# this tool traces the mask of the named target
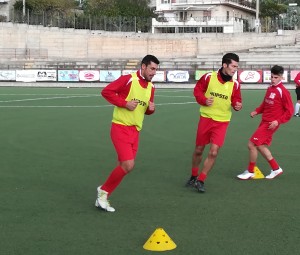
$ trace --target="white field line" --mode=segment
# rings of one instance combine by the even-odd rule
[[[66,99],[77,98],[92,97],[101,96],[99,95],[91,94],[77,95],[79,94],[71,95],[69,94],[65,96],[61,94],[52,94],[51,93],[52,97],[26,98],[28,99],[14,99],[10,100],[0,101],[0,103],[22,102],[31,101],[38,101],[58,99]],[[4,105],[0,106],[0,108],[96,108],[111,107],[114,105],[109,105],[87,106],[77,106],[73,105],[61,106],[58,105],[54,106],[24,106]],[[175,103],[169,102],[171,103],[164,103],[156,104],[157,106],[172,105],[176,105],[193,104],[197,102],[185,102]],[[154,96],[156,97],[177,98],[193,98],[193,96],[173,96],[159,95]],[[36,96],[37,94],[0,94],[1,97],[1,95],[12,96],[20,95],[22,96],[26,95],[27,96]],[[38,95],[38,96],[42,96],[45,94],[39,94]],[[45,95],[49,96],[49,94],[46,94]]]
[[[35,98],[21,99],[17,99],[2,101],[0,101],[0,103],[4,103],[17,102],[34,101],[43,100],[62,99],[78,98],[89,97],[93,97],[90,95],[78,95],[74,96],[63,96],[49,97]]]
[[[0,108],[100,108],[109,107],[113,107],[113,105],[108,105],[90,106],[70,106],[72,105],[64,106],[29,106],[12,106],[6,105],[1,106],[0,104]],[[168,103],[154,104],[157,106],[177,105],[194,104],[196,104],[196,102],[183,102],[179,103]]]

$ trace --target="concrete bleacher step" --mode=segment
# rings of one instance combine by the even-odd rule
[[[138,69],[139,67],[140,62],[139,60],[135,60],[129,59],[131,60],[128,60],[125,66],[125,69],[130,69],[128,70],[133,69]]]

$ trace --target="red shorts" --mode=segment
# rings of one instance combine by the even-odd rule
[[[229,124],[229,122],[223,122],[212,120],[211,118],[207,118],[200,116],[200,119],[198,125],[196,140],[196,146],[204,146],[210,143],[218,145],[220,148],[224,144],[227,128]]]
[[[118,160],[121,162],[135,159],[137,151],[138,151],[139,137],[139,132],[136,128],[135,126],[126,126],[118,124],[112,123],[111,130],[111,138],[116,151],[118,156]]]
[[[274,129],[268,129],[270,124],[269,122],[261,122],[258,127],[249,140],[256,146],[265,145],[266,145],[270,146],[272,141],[273,135],[276,132],[280,125],[279,125]]]

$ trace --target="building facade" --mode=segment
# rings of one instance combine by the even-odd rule
[[[156,8],[155,12],[159,17],[152,20],[152,33],[231,33],[238,33],[254,31],[257,22],[255,21],[256,13],[255,3],[251,0],[156,0]]]

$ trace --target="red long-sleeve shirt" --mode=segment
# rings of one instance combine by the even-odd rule
[[[299,72],[294,79],[294,81],[296,85],[296,87],[300,87],[300,72]]]
[[[277,120],[279,124],[285,123],[290,120],[293,115],[294,109],[292,99],[290,93],[284,86],[281,81],[278,85],[274,86],[269,86],[265,94],[263,101],[260,106],[255,109],[258,114],[262,114],[262,121],[269,122]]]
[[[132,77],[131,74],[127,74],[129,75],[125,75],[121,76],[116,80],[107,85],[101,92],[101,95],[109,102],[114,105],[118,107],[126,108],[126,105],[127,101],[125,100],[130,92],[131,82]],[[145,79],[141,74],[140,70],[136,72],[139,79],[139,83],[143,88],[147,88],[149,82],[145,80]],[[150,101],[154,103],[154,92],[155,90],[154,86],[152,86]],[[150,111],[148,108],[145,113],[145,114],[149,115],[153,113],[155,111]]]
[[[206,105],[206,102],[207,98],[205,95],[208,85],[210,81],[211,73],[207,73],[201,77],[196,84],[195,88],[194,89],[194,95],[196,100],[198,104],[202,105]],[[231,103],[232,107],[238,102],[242,102],[241,92],[240,87],[240,85],[238,81],[234,81],[234,85],[231,98]],[[227,83],[222,79],[222,78],[220,74],[220,70],[218,70],[217,75],[218,80],[223,84]]]

